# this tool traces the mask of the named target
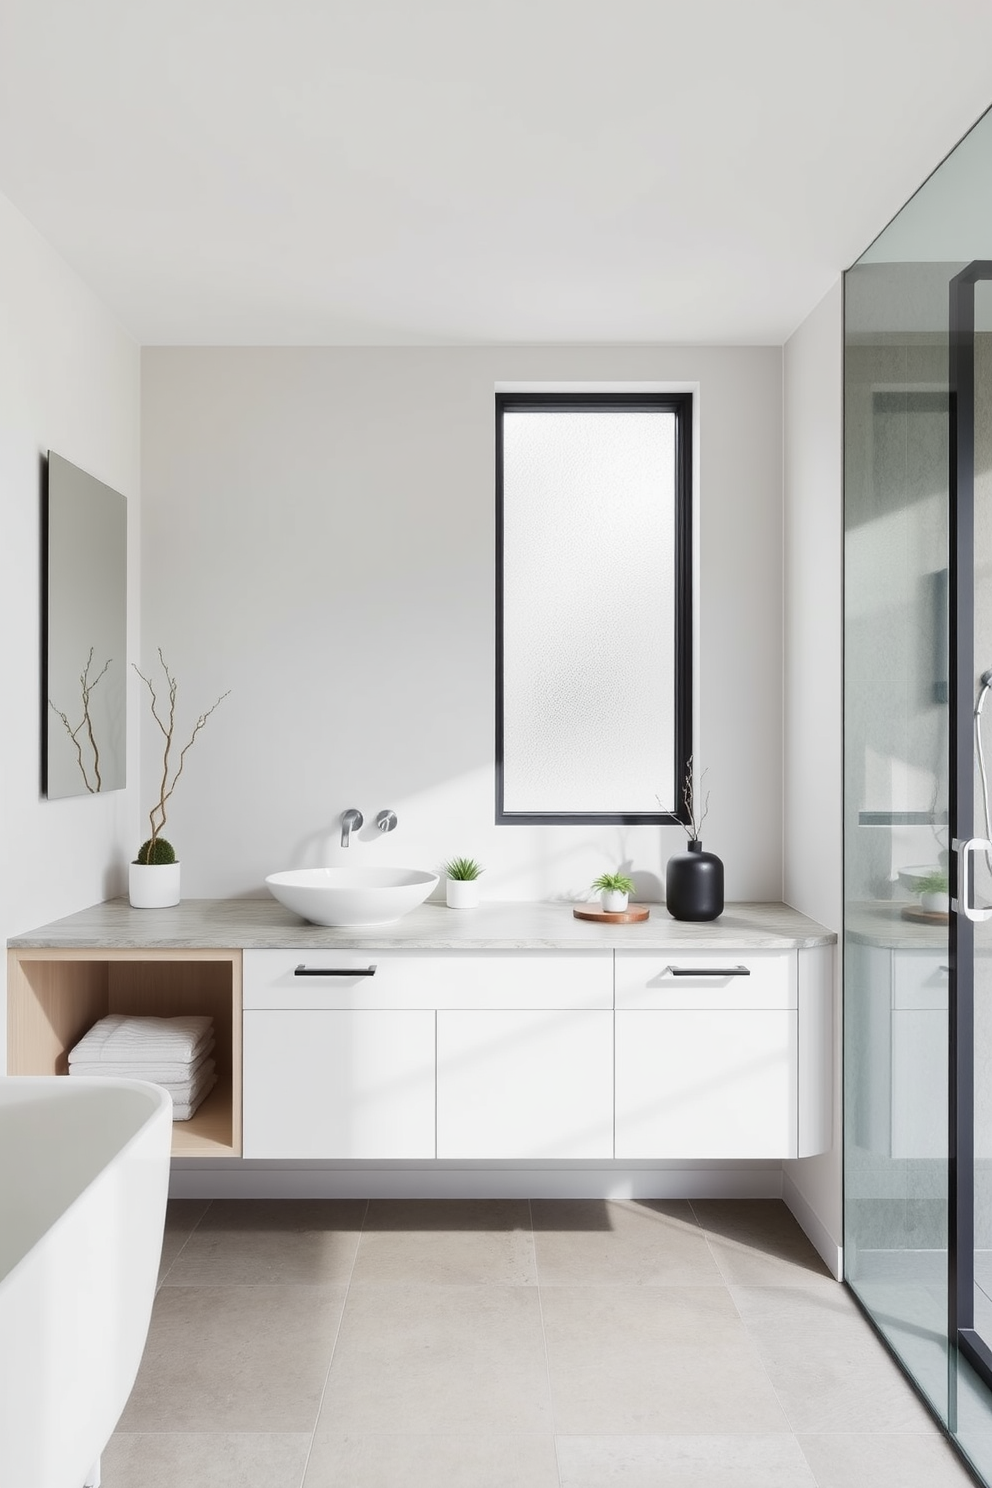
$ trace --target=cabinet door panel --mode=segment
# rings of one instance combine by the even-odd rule
[[[616,1016],[616,1158],[785,1158],[797,1154],[797,1024],[795,1011],[702,1011],[618,1012]]]
[[[611,1158],[613,1154],[612,1014],[606,1011],[442,1011],[438,1013],[438,1158]]]
[[[435,1154],[435,1014],[427,1011],[251,1011],[244,1014],[244,1157],[249,1158],[433,1158]]]

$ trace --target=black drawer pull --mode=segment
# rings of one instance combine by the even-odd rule
[[[311,968],[301,964],[295,968],[294,975],[299,976],[359,977],[373,976],[377,969],[375,963],[365,968]]]
[[[670,966],[665,969],[666,973],[675,976],[710,977],[750,976],[750,969],[742,965],[728,967],[706,968],[680,967]]]

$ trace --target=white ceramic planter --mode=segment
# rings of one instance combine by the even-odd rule
[[[617,890],[602,890],[601,895],[601,901],[604,912],[615,913],[627,911],[629,897],[628,893]]]
[[[180,863],[149,865],[132,862],[129,866],[129,901],[133,908],[158,908],[174,906],[180,902]]]
[[[479,901],[479,887],[478,880],[459,880],[448,878],[446,882],[446,902],[448,907],[459,909],[468,909],[478,907]]]
[[[949,894],[941,892],[930,892],[921,895],[921,907],[925,912],[947,914],[949,911]]]

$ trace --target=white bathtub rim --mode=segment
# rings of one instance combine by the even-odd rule
[[[10,1082],[16,1082],[23,1088],[27,1083],[44,1088],[56,1084],[68,1087],[64,1095],[60,1093],[57,1099],[71,1099],[71,1090],[86,1085],[97,1085],[116,1088],[132,1088],[152,1096],[153,1100],[148,1115],[126,1141],[114,1151],[112,1159],[99,1168],[80,1191],[39,1235],[14,1265],[0,1277],[0,1292],[16,1278],[20,1270],[28,1264],[34,1251],[58,1231],[66,1219],[104,1178],[109,1168],[124,1158],[141,1139],[150,1126],[167,1115],[171,1127],[172,1096],[164,1088],[148,1081],[112,1077],[90,1076],[70,1077],[61,1075],[41,1076],[7,1076],[0,1077],[0,1108],[4,1106],[3,1093]],[[67,1086],[71,1077],[72,1086]]]

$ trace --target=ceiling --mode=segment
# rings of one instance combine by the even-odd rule
[[[554,342],[781,343],[992,100],[992,4],[981,0],[527,0],[4,0],[0,8],[0,189],[74,267],[136,339],[147,344],[376,344]]]

